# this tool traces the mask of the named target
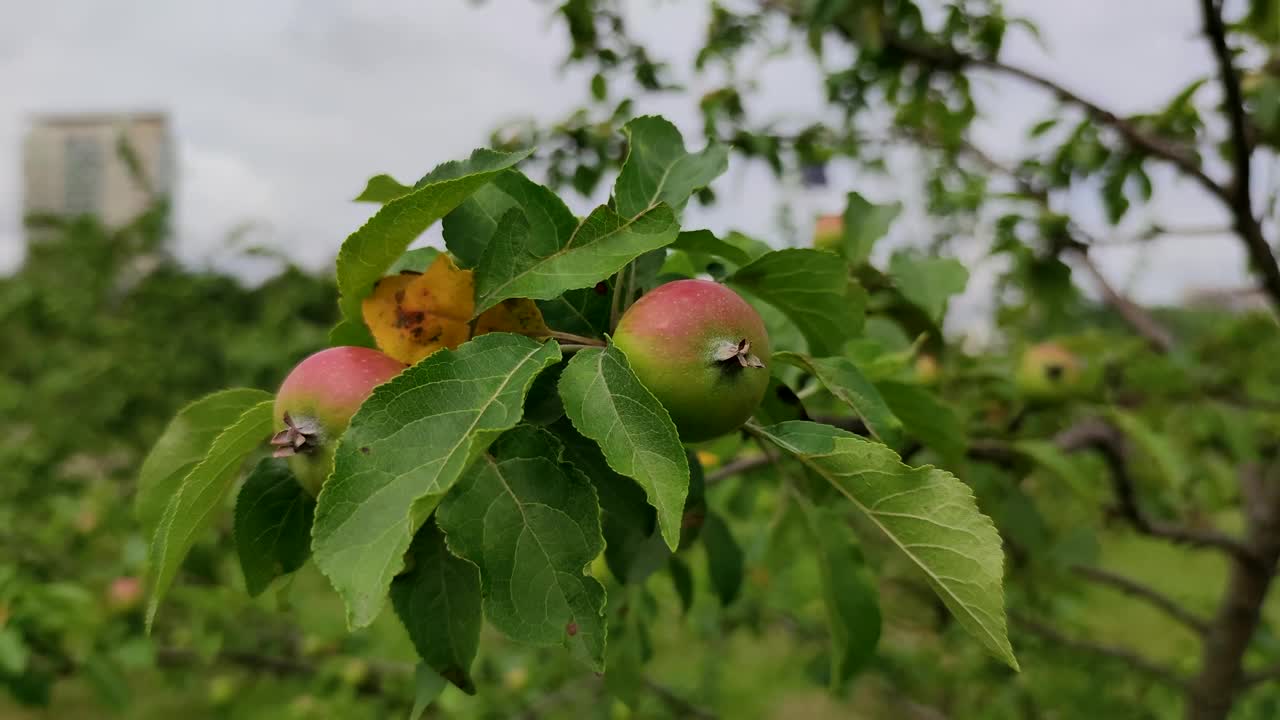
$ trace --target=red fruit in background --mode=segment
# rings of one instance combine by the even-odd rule
[[[705,280],[681,280],[662,285],[639,299],[623,316],[613,336],[614,343],[624,352],[637,376],[667,409],[685,442],[711,439],[740,427],[757,408],[768,385],[770,349],[768,336],[760,316],[745,300],[724,285]]]
[[[297,480],[313,495],[318,495],[321,486],[332,468],[334,445],[346,428],[355,412],[376,387],[399,374],[407,366],[380,352],[363,347],[335,347],[314,354],[301,361],[284,380],[277,394],[274,409],[276,427],[281,430],[272,438],[276,457],[287,457]]]
[[[143,595],[143,587],[139,578],[131,576],[122,576],[113,580],[107,589],[107,604],[110,611],[123,612],[138,607]]]
[[[826,214],[818,217],[814,227],[813,244],[816,249],[838,250],[843,240],[844,226],[843,214]]]

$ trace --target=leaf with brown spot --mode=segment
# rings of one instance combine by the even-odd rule
[[[473,335],[477,336],[492,332],[509,332],[536,338],[545,338],[550,336],[550,332],[537,305],[533,300],[512,298],[505,300],[481,314],[477,319]]]
[[[446,254],[440,254],[423,274],[404,273],[383,278],[376,284],[373,292],[362,302],[362,314],[381,351],[405,364],[414,364],[441,348],[455,349],[470,338],[469,322],[474,310],[472,273],[468,270],[460,270]]]

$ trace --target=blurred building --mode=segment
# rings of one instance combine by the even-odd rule
[[[149,206],[154,195],[169,195],[175,181],[175,160],[167,115],[159,112],[133,113],[77,113],[33,116],[24,145],[24,216],[39,214],[68,215],[95,214],[108,226],[118,226],[128,222]]]

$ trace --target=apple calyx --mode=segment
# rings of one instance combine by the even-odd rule
[[[714,351],[713,356],[717,362],[730,366],[736,365],[742,368],[765,368],[764,363],[756,356],[750,352],[751,344],[748,339],[743,338],[736,342],[728,341],[724,342]]]
[[[313,452],[319,445],[318,437],[320,433],[319,425],[313,420],[305,419],[301,422],[295,421],[287,411],[282,417],[287,428],[275,434],[270,440],[270,444],[276,447],[272,457],[285,458],[301,453]]]

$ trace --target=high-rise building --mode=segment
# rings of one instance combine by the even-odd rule
[[[175,159],[167,115],[157,112],[137,113],[81,113],[38,115],[32,118],[24,146],[24,214],[50,214],[60,216],[94,214],[107,226],[117,226],[127,223],[148,207],[154,195],[170,195],[175,179]]]

